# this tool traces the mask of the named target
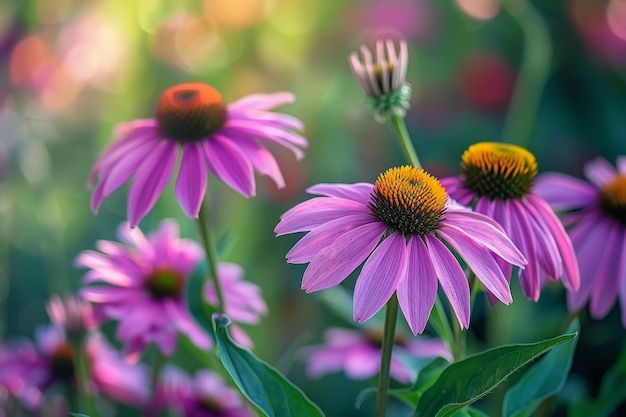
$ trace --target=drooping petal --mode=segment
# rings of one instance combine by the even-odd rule
[[[600,319],[606,316],[613,306],[616,300],[619,289],[618,278],[617,274],[619,270],[620,260],[619,256],[622,251],[621,245],[622,237],[618,229],[612,227],[604,238],[602,255],[599,261],[599,265],[594,273],[589,309],[590,313],[593,318]]]
[[[509,304],[513,301],[509,286],[507,281],[494,259],[486,249],[465,235],[449,228],[443,227],[438,230],[438,234],[462,257],[484,286],[489,291],[505,304]]]
[[[332,197],[335,197],[347,199],[355,201],[365,205],[371,200],[371,196],[374,189],[373,184],[362,182],[361,183],[349,184],[331,184],[319,183],[306,189],[307,193]]]
[[[344,366],[344,370],[347,376],[350,378],[358,380],[366,379],[376,375],[380,367],[380,356],[378,351],[365,343],[356,346],[351,349],[349,355],[346,355]]]
[[[362,215],[367,214],[371,215],[371,210],[364,205],[347,199],[328,197],[317,197],[301,203],[292,208],[283,214],[280,221],[274,230],[277,236],[298,232],[307,231],[311,230],[325,223],[341,217],[358,214]]]
[[[309,142],[304,138],[294,133],[289,132],[283,129],[251,120],[241,119],[230,119],[222,130],[222,134],[226,136],[233,134],[246,134],[258,139],[261,139],[276,143],[292,151],[298,160],[303,158],[304,154],[300,148],[306,148]]]
[[[303,276],[302,287],[307,293],[331,287],[340,283],[366,259],[378,244],[387,227],[381,223],[369,223],[343,234],[330,245],[321,250],[311,261]]]
[[[315,255],[325,247],[329,245],[340,236],[346,232],[355,228],[371,222],[374,220],[371,215],[361,214],[341,217],[323,224],[311,231],[292,247],[292,249],[287,253],[286,258],[289,263],[306,263],[311,261]]]
[[[182,156],[178,176],[176,180],[174,191],[176,197],[186,215],[193,218],[197,218],[204,198],[207,184],[207,172],[205,155],[201,144],[196,142],[189,142],[183,145]]]
[[[295,98],[294,94],[287,92],[276,92],[278,93],[266,94],[258,94],[248,95],[237,100],[231,103],[227,106],[228,111],[259,110],[266,110],[274,108],[281,105],[293,102]]]
[[[129,222],[122,222],[117,229],[117,234],[121,241],[133,246],[140,251],[142,256],[151,260],[154,259],[155,255],[154,248],[141,229],[132,227]]]
[[[558,173],[548,173],[537,176],[532,189],[532,193],[544,199],[555,210],[571,210],[585,207],[595,202],[598,197],[598,190],[586,182],[582,180]]]
[[[572,240],[576,243],[576,252],[580,262],[581,285],[577,292],[568,291],[567,296],[568,307],[570,311],[576,311],[583,307],[588,300],[595,283],[595,273],[600,266],[600,261],[604,252],[606,237],[613,228],[609,222],[598,219],[589,218],[588,220],[580,222],[576,227],[572,229],[571,236]]]
[[[203,142],[209,168],[216,177],[246,197],[250,197],[255,195],[255,185],[253,168],[250,162],[245,156],[239,147],[232,142],[229,138],[220,134],[216,134]]]
[[[519,207],[517,200],[511,200],[508,205],[510,210],[511,220],[511,238],[519,247],[528,260],[525,270],[519,272],[520,283],[522,291],[527,298],[535,302],[539,299],[541,292],[541,280],[540,269],[536,252],[536,246],[535,237],[529,221],[523,209]]]
[[[584,164],[583,170],[585,175],[589,180],[592,183],[601,189],[605,186],[616,176],[617,172],[613,166],[608,161],[602,157],[598,157]]]
[[[557,246],[554,238],[544,219],[539,215],[534,206],[527,201],[521,201],[520,203],[525,209],[529,215],[528,218],[536,236],[537,252],[538,261],[540,265],[551,279],[555,280],[561,278],[563,274],[563,267],[562,258]]]
[[[150,210],[168,183],[175,165],[177,157],[177,144],[174,142],[162,141],[149,157],[142,164],[138,170],[130,187],[128,202],[129,221],[132,228],[136,226],[139,222]]]
[[[617,270],[617,274],[616,278],[619,282],[619,294],[621,309],[621,317],[623,326],[626,327],[626,234],[624,234],[621,244],[621,251],[619,257],[620,261]]]
[[[566,288],[571,291],[577,291],[580,286],[580,277],[578,260],[575,255],[574,249],[571,241],[561,222],[545,201],[538,197],[531,194],[528,196],[528,200],[538,212],[553,236],[562,258],[564,270],[564,275],[562,280]]]
[[[470,238],[476,241],[503,259],[515,265],[523,267],[527,263],[527,259],[517,247],[505,233],[501,231],[501,225],[497,228],[488,222],[484,222],[467,213],[455,212],[457,213],[447,213],[445,223],[446,227],[457,231],[466,235]],[[486,216],[481,216],[481,218],[486,218]]]
[[[470,294],[468,281],[460,265],[452,253],[435,237],[430,235],[426,235],[426,244],[435,270],[439,281],[462,328],[468,328],[470,319]]]
[[[435,301],[438,286],[437,275],[429,255],[427,247],[420,237],[414,236],[409,239],[407,249],[408,253],[407,270],[406,276],[398,285],[397,292],[399,304],[413,334],[423,333]]]
[[[405,278],[408,257],[406,242],[403,234],[399,232],[394,232],[379,245],[365,263],[355,285],[354,296],[354,320],[361,323],[369,319],[383,307],[396,290],[399,281]]]
[[[261,144],[256,139],[243,135],[239,135],[236,139],[237,144],[246,155],[255,169],[263,175],[269,176],[274,182],[278,188],[282,188],[285,186],[285,182],[282,173],[276,160],[270,151]]]

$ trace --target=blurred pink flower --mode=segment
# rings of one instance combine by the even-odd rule
[[[198,370],[193,379],[180,369],[169,364],[163,369],[157,389],[156,408],[160,409],[165,408],[173,410],[183,417],[251,417],[256,415],[245,405],[237,391],[225,385],[220,376],[208,370],[202,369]]]
[[[563,221],[569,229],[581,270],[581,286],[578,292],[568,292],[568,306],[571,311],[578,311],[589,301],[591,316],[597,319],[605,317],[614,305],[619,294],[622,322],[626,328],[626,155],[617,158],[617,170],[603,158],[596,158],[585,165],[585,175],[590,183],[559,173],[547,173],[539,176],[533,191],[543,197],[555,210],[564,212]]]
[[[338,285],[360,265],[365,262],[357,280],[354,292],[354,321],[364,322],[380,310],[396,291],[400,307],[414,334],[423,332],[434,304],[439,281],[462,328],[468,328],[470,319],[470,292],[467,278],[454,252],[462,257],[485,287],[497,295],[498,299],[507,304],[512,301],[508,283],[492,254],[521,267],[526,261],[498,224],[485,216],[473,212],[450,201],[444,189],[436,179],[418,167],[391,168],[379,176],[375,184],[363,183],[351,184],[317,184],[306,191],[323,196],[299,204],[282,215],[274,231],[279,235],[309,231],[285,256],[290,263],[309,263],[302,280],[302,288],[309,293]]]
[[[512,95],[515,82],[515,75],[513,71],[506,61],[497,55],[492,55],[484,53],[478,53],[470,56],[461,66],[458,80],[460,84],[460,90],[464,98],[472,105],[481,110],[505,110]]]
[[[365,379],[375,376],[379,371],[380,365],[382,332],[375,332],[359,331],[333,327],[326,330],[324,334],[325,343],[304,348],[301,352],[307,363],[307,374],[312,377],[319,377],[326,374],[343,370],[349,378],[358,380]],[[404,362],[397,354],[399,349],[412,358],[431,358],[442,357],[452,362],[452,356],[449,350],[441,340],[428,338],[421,336],[410,338],[403,338],[397,334],[391,362],[390,376],[399,382],[408,383],[415,381],[418,373]]]
[[[80,335],[90,330],[95,329],[96,325],[91,306],[88,302],[74,295],[67,295],[62,299],[57,295],[53,295],[46,305],[46,310],[52,322],[56,325],[63,328],[68,334],[75,334]]]
[[[155,117],[122,124],[115,130],[116,141],[106,149],[94,166],[89,181],[90,185],[97,177],[98,183],[93,192],[91,204],[93,212],[97,211],[103,200],[133,176],[128,199],[128,215],[131,226],[135,227],[154,205],[173,175],[177,177],[174,189],[175,196],[187,216],[198,217],[207,184],[207,170],[245,197],[255,196],[256,190],[254,170],[271,178],[279,188],[285,184],[281,171],[274,157],[262,142],[276,143],[290,149],[300,160],[304,155],[301,149],[307,146],[307,140],[292,132],[303,128],[301,121],[289,115],[266,111],[277,106],[292,102],[295,97],[290,93],[279,93],[267,95],[251,95],[225,106],[219,92],[209,85],[198,83],[187,83],[168,88],[160,97]],[[178,173],[173,174],[179,152],[182,156]]]
[[[179,238],[178,224],[172,220],[163,220],[154,233],[145,236],[142,231],[125,223],[118,228],[118,235],[123,243],[107,241],[98,241],[96,246],[99,251],[84,251],[76,258],[76,265],[91,269],[83,278],[83,283],[88,285],[80,290],[81,297],[95,304],[96,310],[102,317],[119,321],[115,337],[124,343],[127,353],[131,355],[140,354],[149,343],[155,343],[164,354],[171,355],[175,351],[178,333],[183,333],[201,349],[211,348],[210,338],[195,322],[185,307],[183,289],[186,282],[203,257],[203,250],[195,241]],[[109,285],[89,285],[100,281]]]
[[[529,262],[525,269],[519,272],[519,279],[523,293],[530,300],[537,301],[540,297],[542,287],[546,279],[555,280],[560,279],[568,290],[575,291],[580,287],[580,278],[578,264],[570,239],[557,216],[545,201],[533,191],[533,182],[537,173],[537,164],[534,156],[525,149],[515,145],[492,142],[480,142],[469,147],[462,156],[461,173],[458,177],[443,178],[441,182],[451,196],[463,205],[470,206],[476,211],[492,218],[501,225]],[[512,266],[496,258],[507,279],[511,278]],[[489,294],[493,303],[493,294]]]

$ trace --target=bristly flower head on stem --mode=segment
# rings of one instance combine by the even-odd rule
[[[322,290],[339,284],[360,265],[364,263],[354,290],[354,321],[364,322],[380,310],[396,291],[400,307],[414,335],[423,332],[434,304],[439,281],[462,328],[468,328],[470,317],[470,293],[468,281],[455,253],[463,259],[486,288],[505,304],[512,302],[509,285],[494,257],[521,267],[526,264],[526,260],[497,223],[483,215],[475,213],[451,201],[438,180],[420,168],[404,166],[390,169],[380,175],[375,183],[339,184],[321,184],[308,188],[309,193],[322,195],[302,203],[284,213],[274,231],[279,235],[305,231],[310,232],[290,250],[286,257],[289,263],[309,263],[302,281],[302,288],[308,292]]]
[[[537,174],[537,165],[534,155],[525,149],[511,144],[492,142],[482,142],[470,146],[462,156],[460,176],[442,179],[442,183],[452,198],[482,214],[491,217],[501,225],[528,260],[528,264],[524,271],[520,271],[519,276],[522,291],[529,300],[537,301],[540,297],[542,287],[548,279],[553,280],[560,279],[568,290],[576,291],[580,285],[580,278],[577,261],[570,239],[556,215],[543,198],[533,192],[534,179]],[[496,259],[509,280],[512,272],[511,266]],[[490,295],[491,302],[496,300]]]
[[[404,117],[410,105],[409,101],[411,97],[412,88],[406,81],[406,76],[408,64],[408,48],[405,40],[400,40],[397,46],[391,39],[376,41],[375,60],[373,52],[364,45],[360,47],[361,58],[358,52],[353,52],[348,60],[353,73],[368,97],[371,101],[375,114],[375,119],[380,122],[386,122],[391,115]]]
[[[277,162],[264,143],[272,142],[291,150],[299,160],[303,158],[307,140],[292,131],[303,130],[302,122],[295,117],[267,110],[294,101],[293,94],[285,92],[266,95],[250,95],[229,104],[224,103],[219,92],[211,86],[203,83],[187,83],[174,86],[164,91],[158,102],[155,117],[122,124],[115,131],[116,140],[105,150],[93,168],[89,180],[90,185],[97,180],[90,206],[95,213],[105,198],[133,177],[128,196],[128,216],[131,227],[135,227],[152,208],[172,177],[176,176],[174,195],[187,216],[197,218],[204,198],[209,172],[245,197],[256,195],[254,171],[270,177],[280,189],[286,184]],[[174,172],[179,152],[182,156],[178,172]]]

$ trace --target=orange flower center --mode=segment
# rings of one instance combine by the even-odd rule
[[[533,184],[537,171],[537,165],[534,155],[523,148],[512,144],[489,142],[481,142],[471,146],[462,154],[461,170],[463,174],[465,186],[480,196],[488,196],[493,199],[498,198],[502,199],[521,198],[528,194]]]
[[[149,292],[154,298],[161,299],[170,297],[175,298],[181,294],[184,282],[183,277],[178,272],[164,269],[153,271],[147,278],[146,287]]]
[[[374,215],[389,226],[405,233],[423,235],[430,233],[439,228],[440,220],[443,214],[448,195],[437,179],[420,168],[408,166],[403,166],[390,169],[379,176],[375,183],[375,188],[370,207]]]
[[[201,83],[186,83],[171,87],[164,91],[158,101],[156,113],[157,126],[163,136],[172,140],[183,143],[193,141],[200,141],[221,129],[227,120],[227,112],[219,92],[209,85]]]
[[[622,224],[626,226],[626,175],[622,174],[617,176],[608,184],[601,191],[600,203],[603,210],[606,213]]]

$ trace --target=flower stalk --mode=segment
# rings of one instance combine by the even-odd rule
[[[90,417],[98,417],[95,405],[94,399],[91,393],[90,383],[91,379],[89,367],[87,362],[86,349],[87,344],[85,338],[81,338],[84,340],[77,344],[78,347],[76,357],[76,374],[77,374],[80,405]]]
[[[398,140],[400,146],[406,159],[415,167],[422,168],[422,166],[411,140],[403,117],[394,114],[389,117],[389,123],[394,133]]]
[[[396,323],[397,319],[398,305],[397,295],[394,293],[387,303],[386,308],[382,345],[380,369],[377,394],[376,417],[384,417],[386,414],[390,376],[391,357],[394,345]]]
[[[203,245],[210,270],[210,278],[213,282],[218,302],[216,308],[216,313],[223,314],[225,311],[225,304],[223,292],[219,280],[217,268],[218,257],[207,222],[208,214],[206,200],[202,204],[197,222]]]

